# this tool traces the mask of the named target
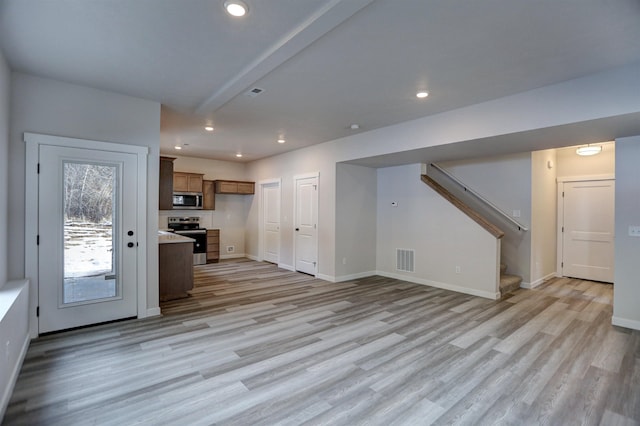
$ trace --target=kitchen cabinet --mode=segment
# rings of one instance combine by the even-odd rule
[[[165,243],[159,243],[159,297],[160,301],[165,301],[189,297],[188,291],[193,288],[193,241],[185,242],[170,239]]]
[[[190,173],[182,172],[173,172],[173,192],[197,192],[201,193],[203,190],[203,174]]]
[[[255,182],[238,181],[220,180],[215,180],[215,192],[219,194],[238,194],[243,195],[254,194],[255,188]]]
[[[159,193],[159,210],[170,210],[174,207],[172,205],[173,183],[173,162],[176,158],[168,157],[160,157]]]
[[[203,180],[203,210],[215,210],[215,198],[214,185],[214,181],[208,180]]]
[[[217,263],[220,257],[219,254],[219,241],[220,229],[207,229],[207,263]]]

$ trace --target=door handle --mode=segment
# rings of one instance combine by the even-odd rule
[[[127,242],[127,247],[131,248],[134,247],[134,243],[133,242],[129,242],[128,244]]]
[[[130,229],[127,233],[128,236],[133,236],[134,234],[135,233],[131,230]]]
[[[295,231],[299,231],[299,228],[295,228]]]

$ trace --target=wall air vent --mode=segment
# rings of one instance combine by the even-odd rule
[[[257,87],[254,87],[245,93],[245,95],[251,97],[255,97],[260,94],[265,90]]]
[[[398,271],[409,272],[415,272],[414,267],[414,250],[410,249],[396,249],[396,268]]]

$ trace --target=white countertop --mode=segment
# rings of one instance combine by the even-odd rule
[[[162,231],[164,230],[158,230],[158,244],[177,243],[192,243],[196,240],[185,236],[176,234],[172,232]]]

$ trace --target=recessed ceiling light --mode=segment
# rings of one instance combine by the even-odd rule
[[[205,130],[209,132],[210,132],[214,131],[214,127],[210,126],[205,126]]]
[[[174,147],[176,150],[180,150],[183,148],[181,146],[177,145]]]
[[[245,15],[248,11],[248,6],[242,1],[235,0],[233,1],[225,1],[224,6],[227,12],[231,15],[237,17],[241,17]]]
[[[351,124],[350,127],[351,130],[357,130],[361,127],[357,124]]]
[[[426,91],[420,91],[416,93],[416,96],[421,99],[428,97],[429,93]]]
[[[284,144],[286,142],[285,139],[281,138],[276,141],[280,144]]]
[[[237,153],[236,156],[236,157],[241,158],[243,155],[241,153]]]

